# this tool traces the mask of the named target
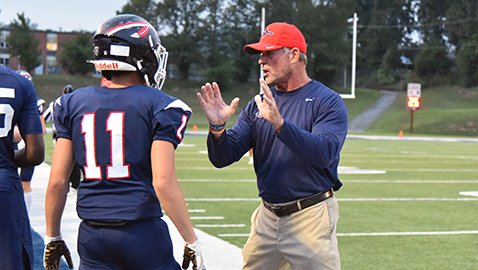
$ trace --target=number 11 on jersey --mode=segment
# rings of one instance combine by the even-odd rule
[[[124,145],[124,112],[111,112],[107,118],[106,123],[106,132],[110,132],[110,138],[111,146],[110,148],[111,164],[106,166],[107,179],[113,179],[126,178],[130,177],[130,169],[128,164],[125,164]],[[83,116],[82,123],[82,133],[84,134],[86,167],[84,167],[85,179],[96,180],[102,179],[102,174],[101,167],[97,165],[96,153],[95,128],[95,113],[88,113]]]

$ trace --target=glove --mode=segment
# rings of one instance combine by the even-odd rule
[[[64,241],[61,240],[61,235],[52,239],[55,239],[53,240],[50,239],[49,243],[46,244],[44,256],[44,265],[46,270],[58,270],[60,265],[61,257],[64,256],[69,268],[73,270],[73,263],[71,258],[70,253]]]
[[[206,270],[204,263],[204,262],[200,248],[201,245],[198,239],[192,244],[186,243],[185,246],[183,258],[182,268],[187,270],[191,261],[193,265],[193,270]]]

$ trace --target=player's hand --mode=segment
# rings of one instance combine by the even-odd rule
[[[203,109],[205,115],[211,125],[220,126],[227,122],[234,113],[239,103],[239,98],[236,97],[232,100],[230,105],[228,105],[223,101],[220,90],[218,85],[214,82],[212,85],[208,83],[201,87],[201,93],[197,93],[197,96]]]
[[[192,267],[193,270],[206,270],[204,263],[204,262],[200,248],[201,245],[198,239],[192,244],[186,243],[185,246],[183,258],[182,268],[184,269],[188,269],[190,262],[191,262],[193,266]]]
[[[44,265],[46,270],[58,270],[60,265],[61,257],[64,256],[69,268],[73,269],[73,263],[71,258],[70,253],[64,241],[62,240],[58,240],[56,241],[52,241],[47,244],[45,248],[44,259]]]

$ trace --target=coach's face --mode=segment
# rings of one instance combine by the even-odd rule
[[[264,74],[264,78],[267,84],[277,86],[281,84],[287,83],[290,77],[292,72],[290,60],[290,53],[286,53],[286,51],[282,49],[279,49],[271,51],[266,51],[262,52],[260,58],[258,62],[261,66],[262,70]],[[278,90],[280,90],[278,86]]]

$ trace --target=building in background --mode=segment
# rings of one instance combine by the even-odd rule
[[[40,41],[39,49],[41,50],[41,64],[32,71],[33,74],[41,75],[56,74],[67,74],[61,68],[58,58],[59,53],[63,50],[62,45],[71,41],[77,36],[77,32],[62,32],[47,30],[32,30],[33,33],[36,39]],[[20,64],[18,57],[8,53],[8,44],[6,40],[12,30],[9,26],[0,27],[0,63],[15,70],[24,69]]]

